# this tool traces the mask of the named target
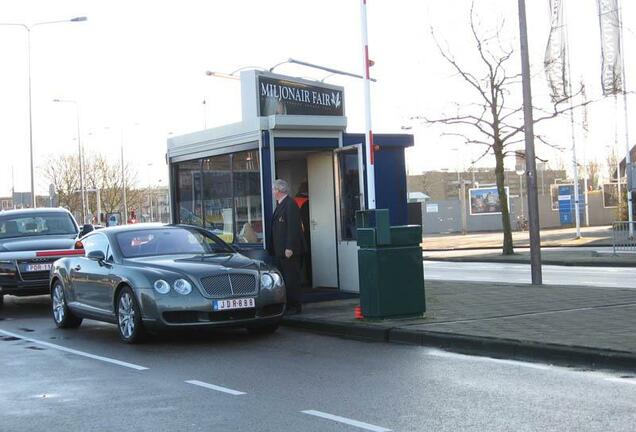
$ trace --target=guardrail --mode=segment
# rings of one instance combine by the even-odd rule
[[[612,227],[613,249],[613,253],[616,254],[619,252],[636,252],[636,222],[618,221],[614,222]]]

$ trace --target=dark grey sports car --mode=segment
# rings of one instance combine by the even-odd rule
[[[201,228],[182,225],[164,225],[154,224],[117,226],[94,231],[81,239],[86,255],[59,259],[54,263],[50,276],[53,319],[59,328],[78,327],[84,317],[116,324],[122,341],[132,343],[142,339],[147,330],[159,330],[168,328],[241,326],[254,333],[270,333],[276,330],[285,310],[285,287],[281,276],[276,270],[262,262],[241,255],[215,235]]]

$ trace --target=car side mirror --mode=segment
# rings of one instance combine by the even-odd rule
[[[87,258],[99,262],[105,261],[105,256],[103,251],[99,250],[94,250],[92,251],[91,251],[87,254]]]
[[[95,230],[92,224],[84,224],[80,231],[79,236],[80,238],[89,233]]]

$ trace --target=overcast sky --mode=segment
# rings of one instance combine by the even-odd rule
[[[205,69],[228,72],[243,66],[268,67],[290,57],[354,72],[361,71],[359,0],[331,0],[133,1],[3,0],[0,21],[30,24],[87,15],[88,22],[37,26],[32,32],[33,137],[36,166],[40,168],[51,154],[77,152],[75,111],[73,105],[51,102],[55,98],[76,100],[80,105],[81,138],[87,153],[101,152],[117,159],[122,136],[128,160],[137,166],[140,185],[167,183],[165,160],[166,137],[241,120],[239,82],[205,77]],[[470,0],[368,0],[370,53],[376,64],[371,71],[378,80],[371,90],[375,133],[399,132],[402,125],[412,125],[417,147],[408,153],[410,173],[430,169],[466,167],[478,150],[463,147],[458,140],[441,136],[442,130],[408,121],[414,115],[436,116],[448,111],[454,102],[471,102],[472,93],[441,59],[430,35],[430,25],[469,70],[479,66],[467,26]],[[28,123],[25,31],[21,27],[0,27],[0,96],[0,196],[10,194],[12,167],[16,191],[29,191]],[[573,77],[586,81],[590,98],[600,98],[600,46],[595,0],[568,0]],[[528,12],[531,61],[535,78],[532,87],[537,104],[547,104],[547,87],[541,70],[549,26],[548,0],[529,0]],[[591,131],[586,153],[589,157],[603,159],[614,139],[613,104],[607,100],[590,108]],[[518,49],[516,0],[475,0],[484,30],[505,19],[504,43]],[[332,76],[328,82],[345,86],[349,132],[364,130],[361,81]],[[630,27],[636,17],[636,5],[624,1],[626,59],[629,84],[636,81],[636,38]],[[568,123],[563,118],[539,129],[557,143],[569,147]],[[286,64],[277,69],[278,73],[321,79],[325,74]],[[538,153],[555,165],[569,156],[538,145]],[[48,182],[36,171],[36,189],[43,194],[48,190]],[[493,165],[487,158],[480,165]],[[518,67],[518,57],[510,65]]]

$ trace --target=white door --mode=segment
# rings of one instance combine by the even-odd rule
[[[311,258],[313,281],[313,287],[338,287],[338,277],[336,241],[333,160],[332,152],[310,153],[307,160],[311,247]]]
[[[337,211],[338,220],[337,233],[337,241],[339,270],[339,282],[340,290],[350,292],[359,292],[358,251],[355,218],[355,212],[364,208],[364,186],[362,172],[364,166],[362,156],[362,146],[358,144],[337,149],[334,154],[334,163],[336,167],[336,195],[338,204]]]

